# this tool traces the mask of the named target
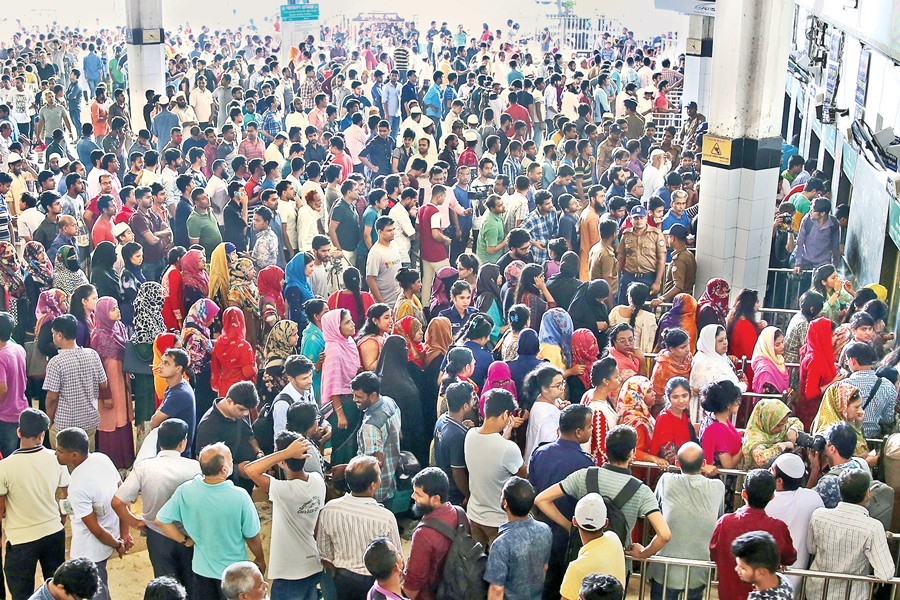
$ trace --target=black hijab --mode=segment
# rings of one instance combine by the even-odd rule
[[[609,284],[603,279],[596,279],[584,285],[577,291],[570,304],[568,311],[572,319],[574,329],[585,328],[595,333],[599,348],[606,348],[608,339],[607,331],[598,331],[597,322],[608,322],[608,308],[604,300],[610,293]]]

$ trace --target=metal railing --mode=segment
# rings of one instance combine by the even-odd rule
[[[900,578],[896,577],[884,582],[872,576],[844,574],[798,569],[788,567],[782,573],[787,576],[801,580],[799,586],[795,591],[795,598],[803,598],[807,587],[808,580],[823,580],[822,595],[816,594],[813,598],[826,598],[830,600],[849,600],[857,596],[854,592],[865,591],[867,600],[873,600],[876,585],[890,586],[890,600],[897,600]],[[685,568],[684,581],[689,582],[691,569],[706,571],[706,580],[704,598],[710,600],[713,586],[718,584],[716,574],[716,564],[710,561],[653,556],[645,559],[636,559],[635,562],[641,563],[638,593],[638,599],[643,600],[647,595],[648,568],[642,568],[646,565],[658,564],[663,566],[663,587],[668,588],[669,572],[671,567]],[[683,585],[679,589],[687,587]]]
[[[777,268],[769,268],[768,273],[766,291],[763,304],[776,308],[785,309],[799,309],[799,296],[811,288],[813,270],[804,270],[797,274],[793,269]]]

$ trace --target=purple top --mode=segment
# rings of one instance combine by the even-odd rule
[[[19,416],[28,406],[25,396],[26,377],[25,372],[26,354],[23,347],[12,342],[8,342],[0,351],[0,383],[6,384],[7,388],[6,398],[0,405],[0,421],[7,423],[17,423]]]

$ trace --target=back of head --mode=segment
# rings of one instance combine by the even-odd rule
[[[158,436],[158,443],[161,450],[175,450],[181,442],[186,440],[189,432],[189,428],[186,422],[177,418],[169,418],[162,422],[159,427]]]
[[[769,470],[763,469],[754,469],[749,471],[744,482],[744,490],[747,495],[746,499],[749,506],[756,509],[764,509],[771,500],[775,492],[776,486],[775,478]]]
[[[635,450],[637,441],[637,435],[635,430],[631,426],[625,425],[619,425],[609,431],[606,438],[607,450],[607,455],[610,462],[620,464],[624,463],[629,460],[631,453]]]
[[[379,537],[372,541],[366,549],[364,556],[364,563],[366,568],[377,581],[383,581],[391,577],[397,564],[397,553],[390,541],[384,537]]]
[[[866,471],[859,469],[845,470],[840,473],[839,484],[841,496],[841,500],[848,503],[861,505],[865,503],[872,480],[871,476]]]
[[[512,395],[509,391],[502,389],[492,389],[487,392],[485,399],[484,407],[485,419],[499,417],[506,412],[512,412],[516,407],[515,401]]]
[[[561,436],[565,434],[574,434],[576,430],[586,427],[593,411],[587,406],[579,403],[577,404],[571,404],[567,406],[560,412],[559,419],[559,432]]]
[[[143,600],[187,600],[187,593],[184,587],[175,578],[167,576],[162,576],[151,580],[145,589]]]
[[[237,600],[243,594],[249,595],[254,589],[259,581],[262,577],[257,566],[253,563],[248,561],[241,561],[229,565],[224,571],[222,575],[221,585],[223,594],[227,600]]]
[[[274,447],[276,451],[281,451],[286,449],[295,441],[301,439],[301,435],[295,432],[288,430],[282,430],[276,434]],[[303,471],[306,459],[304,458],[291,458],[284,461],[288,470],[297,473]]]
[[[506,507],[513,516],[522,518],[527,516],[533,507],[536,494],[533,486],[529,481],[520,477],[514,476],[508,479],[504,485],[501,496],[502,501],[506,503]]]
[[[741,560],[753,569],[763,568],[774,574],[778,570],[780,563],[779,551],[776,541],[770,533],[763,531],[751,531],[737,537],[732,543],[731,549],[735,557]]]
[[[853,426],[845,421],[842,421],[834,424],[826,430],[825,437],[828,444],[833,445],[838,453],[844,460],[848,460],[852,458],[857,444],[857,434]]]
[[[624,600],[625,596],[625,591],[620,581],[612,575],[592,573],[585,576],[581,584],[579,596],[580,600]]]
[[[356,456],[349,462],[345,471],[345,479],[348,487],[351,493],[360,494],[369,490],[372,485],[380,480],[380,474],[378,468],[378,462],[374,457],[365,455],[366,456]]]
[[[83,429],[76,427],[71,427],[62,430],[57,433],[56,445],[58,449],[68,452],[75,452],[83,456],[87,456],[89,452],[89,441],[87,433]]]
[[[704,461],[704,456],[703,449],[696,442],[687,442],[680,447],[677,453],[678,461],[682,473],[687,474],[699,474]]]
[[[100,580],[98,568],[92,560],[84,557],[79,557],[66,561],[56,569],[53,575],[53,583],[63,588],[68,597],[81,598],[93,598],[100,586]]]
[[[254,384],[248,381],[242,381],[234,384],[230,387],[227,393],[227,398],[231,399],[234,403],[250,409],[256,408],[259,401],[258,393]]]
[[[18,424],[21,437],[33,439],[48,431],[50,424],[50,419],[44,412],[33,408],[27,408],[19,415]]]

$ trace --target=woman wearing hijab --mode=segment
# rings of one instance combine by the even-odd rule
[[[30,241],[25,244],[23,251],[23,257],[25,296],[27,300],[27,307],[17,320],[17,327],[24,335],[14,338],[21,340],[31,339],[35,328],[35,311],[40,294],[53,286],[53,268],[47,257],[43,246],[40,242]]]
[[[743,440],[742,451],[745,461],[745,465],[748,469],[759,468],[769,468],[774,460],[783,453],[793,451],[798,432],[805,431],[799,419],[790,416],[790,410],[780,399],[764,398],[759,401],[754,408],[748,421]]]
[[[429,305],[430,315],[437,315],[451,306],[450,291],[452,287],[459,279],[459,271],[455,268],[447,266],[438,270],[434,277],[431,300]]]
[[[691,295],[687,293],[682,293],[675,296],[671,307],[659,320],[657,332],[657,348],[661,347],[662,335],[665,331],[674,328],[681,328],[689,337],[691,354],[696,352],[698,335],[697,318],[697,300]]]
[[[285,281],[285,273],[279,266],[271,265],[261,269],[257,277],[257,285],[260,297],[260,310],[263,331],[266,335],[278,321],[288,318],[286,301],[282,293]],[[293,320],[299,323],[301,319],[294,318]]]
[[[579,259],[577,253],[570,251],[566,251],[560,259],[559,272],[550,277],[547,281],[547,287],[559,307],[569,307],[575,295],[584,284],[579,280]]]
[[[800,350],[800,380],[799,399],[794,412],[806,428],[810,426],[820,404],[824,393],[830,385],[841,380],[844,376],[837,368],[833,351],[833,323],[828,317],[820,317],[810,323],[806,341]]]
[[[658,400],[663,400],[667,383],[674,377],[689,379],[691,371],[693,357],[690,350],[690,339],[685,331],[677,327],[673,327],[665,332],[661,341],[661,348],[655,359],[651,377],[655,392]],[[659,402],[651,410],[655,417],[663,407]]]
[[[511,307],[515,304],[515,295],[521,273],[526,266],[524,262],[520,260],[514,260],[506,266],[503,273],[504,279],[504,283],[501,288],[501,297],[503,314],[507,314]]]
[[[409,350],[403,337],[396,335],[389,335],[384,342],[376,370],[381,379],[381,394],[395,400],[404,418],[401,422],[401,449],[411,451],[422,464],[428,464],[429,448],[433,424],[423,422],[423,407],[419,389],[409,371],[407,358]]]
[[[209,293],[209,286],[210,278],[206,268],[206,260],[204,252],[198,249],[189,249],[181,261],[184,301],[186,311],[193,306],[196,301],[206,297]]]
[[[502,280],[499,267],[491,263],[485,263],[478,273],[476,289],[476,296],[473,304],[477,310],[489,316],[494,324],[490,338],[492,344],[496,344],[501,338],[503,327],[503,319],[501,293],[500,287]]]
[[[517,358],[510,361],[506,361],[510,368],[511,376],[517,390],[524,384],[524,380],[527,374],[545,361],[538,357],[540,346],[537,333],[532,328],[526,328],[519,334],[518,353]]]
[[[778,327],[768,326],[760,333],[753,352],[752,365],[754,376],[751,390],[756,393],[782,394],[789,389],[789,378],[787,369],[785,365],[785,349],[784,336]]]
[[[99,296],[115,298],[118,302],[125,302],[119,273],[115,270],[114,265],[117,258],[115,246],[111,242],[103,241],[98,244],[94,250],[91,260],[91,284],[95,286]]]
[[[80,267],[78,260],[77,253],[74,247],[69,245],[63,245],[59,250],[56,255],[53,273],[53,287],[60,289],[70,297],[74,290],[78,287],[89,283],[87,277]]]
[[[290,308],[290,318],[299,322],[303,319],[303,304],[315,295],[308,278],[312,273],[314,266],[314,257],[310,252],[296,254],[287,264],[284,273],[284,297]]]
[[[215,248],[210,257],[210,267],[208,283],[208,297],[212,300],[219,306],[226,306],[230,287],[230,265],[232,257],[236,256],[236,249],[233,243],[227,242],[222,242]]]
[[[731,381],[739,387],[742,393],[747,392],[747,384],[745,378],[738,378],[732,362],[727,356],[727,339],[724,326],[713,323],[702,328],[698,339],[697,352],[693,357],[689,381],[693,392],[690,413],[695,421],[704,422],[703,415],[700,408],[699,399],[700,392],[708,383],[725,380]]]
[[[163,316],[167,329],[173,331],[180,330],[186,313],[184,299],[184,287],[182,271],[183,269],[182,262],[187,250],[181,246],[175,246],[169,250],[167,257],[167,269],[163,274],[161,280],[164,295]]]
[[[91,346],[99,355],[107,377],[108,387],[99,399],[98,408],[100,423],[97,429],[97,450],[107,455],[119,470],[130,468],[134,461],[134,440],[131,422],[134,417],[128,397],[123,370],[123,363],[127,333],[121,321],[121,314],[116,299],[108,297],[98,299],[96,310],[96,325],[92,333]]]
[[[143,248],[137,242],[129,242],[122,247],[122,255],[125,266],[121,274],[121,280],[124,300],[122,304],[122,321],[128,329],[133,326],[134,314],[133,304],[140,288],[146,279],[142,271],[143,255]]]
[[[68,312],[68,296],[59,289],[52,288],[41,293],[38,298],[35,314],[35,343],[38,349],[48,360],[58,354],[58,348],[54,345],[51,326],[54,319]],[[43,380],[29,378],[28,385],[30,397],[37,397],[39,401],[39,409],[45,410],[45,403],[46,393],[43,389]]]
[[[420,322],[410,315],[408,315],[395,322],[393,333],[402,337],[406,342],[408,350],[408,361],[420,369],[424,368],[425,353],[424,336],[423,328]]]
[[[313,388],[316,399],[321,403],[321,376],[324,360],[325,342],[322,330],[322,319],[329,309],[324,299],[315,298],[304,303],[304,312],[308,324],[304,329],[301,337],[300,354],[308,358],[314,364],[313,377]]]
[[[240,309],[243,313],[245,328],[244,336],[252,348],[256,348],[258,340],[260,299],[258,289],[255,282],[256,272],[251,259],[243,257],[232,262],[229,273],[228,306]]]
[[[422,398],[427,399],[437,398],[439,389],[441,368],[445,358],[453,341],[452,332],[452,325],[446,317],[435,317],[429,323],[425,331],[425,337],[422,382]],[[426,409],[426,417],[436,421],[438,415],[434,412]]]
[[[574,296],[568,308],[569,315],[572,319],[574,328],[579,329],[583,328],[593,331],[599,348],[605,348],[608,344],[609,314],[605,300],[610,294],[609,284],[604,279],[596,279],[580,287]]]
[[[264,352],[265,363],[263,368],[258,375],[257,388],[260,399],[260,406],[270,402],[280,393],[289,382],[284,374],[284,364],[287,358],[296,352],[296,347],[299,340],[299,329],[297,324],[293,321],[285,319],[277,322],[273,327],[266,338]]]
[[[357,330],[361,329],[365,321],[368,309],[376,302],[370,293],[361,291],[361,281],[360,272],[354,267],[348,267],[342,273],[344,288],[333,292],[328,299],[328,306],[330,310],[344,309],[349,311]]]
[[[702,330],[706,325],[713,324],[725,325],[725,320],[729,310],[728,306],[730,291],[730,286],[724,279],[718,278],[713,278],[707,283],[706,289],[698,301],[697,314],[696,322],[698,330]]]
[[[222,333],[215,341],[213,345],[211,367],[211,385],[219,397],[225,397],[233,384],[242,381],[254,381],[256,377],[255,353],[252,346],[247,339],[247,330],[243,311],[234,305],[224,311],[222,319]]]
[[[210,382],[211,378],[211,355],[213,347],[210,327],[220,311],[218,305],[207,297],[196,302],[188,311],[181,334],[181,346],[188,354],[190,361],[188,371],[192,380],[192,385],[195,390],[196,409],[196,415],[203,415],[212,406],[215,396]]]
[[[636,375],[629,378],[623,385],[620,391],[617,403],[617,414],[619,418],[619,424],[628,425],[634,428],[637,434],[637,440],[635,452],[635,461],[655,462],[660,469],[667,469],[669,465],[665,459],[654,455],[649,452],[654,430],[655,421],[649,409],[655,402],[655,395],[650,380],[643,376]]]
[[[4,310],[12,315],[14,322],[18,322],[18,308],[19,300],[25,297],[24,269],[19,265],[15,247],[12,242],[0,242],[0,300]]]
[[[484,414],[484,406],[488,392],[493,389],[503,389],[511,393],[514,399],[518,402],[518,395],[516,385],[512,380],[512,376],[510,368],[506,362],[500,361],[495,361],[488,367],[487,376],[479,399],[478,406],[479,415],[483,418]]]
[[[98,297],[96,290],[91,284],[86,284],[78,287],[72,292],[69,304],[69,313],[75,316],[77,323],[76,344],[81,347],[90,347],[90,342],[91,332],[95,326],[94,313]]]
[[[353,399],[350,382],[361,369],[358,350],[353,338],[355,326],[349,311],[345,309],[327,311],[322,319],[322,329],[325,340],[325,360],[323,364],[321,398],[323,413],[332,425],[333,434],[331,439],[332,455],[332,464],[344,464],[357,454],[356,435],[362,415]]]
[[[863,399],[858,388],[846,381],[841,381],[829,387],[824,394],[822,402],[809,430],[812,435],[825,434],[829,427],[842,421],[849,423],[857,433],[857,445],[854,451],[854,455],[867,459],[870,453],[862,429],[864,414],[862,407]]]
[[[572,369],[581,366],[585,369],[581,374],[572,374],[566,378],[567,388],[567,397],[570,402],[579,402],[587,390],[591,388],[591,379],[590,375],[592,366],[599,358],[599,348],[595,336],[589,329],[576,329],[572,335]]]
[[[572,341],[573,327],[571,318],[566,311],[560,308],[554,308],[545,312],[541,321],[539,332],[540,352],[538,356],[564,372],[564,377],[583,374],[572,365]]]
[[[152,357],[152,348],[158,335],[165,332],[166,327],[162,316],[163,296],[162,284],[154,281],[148,281],[140,286],[133,307],[133,326],[130,341],[137,356],[142,357]],[[156,389],[153,375],[144,373],[132,373],[132,393],[134,400],[134,418],[138,431],[138,438],[142,440],[149,430],[149,423],[156,409]]]

